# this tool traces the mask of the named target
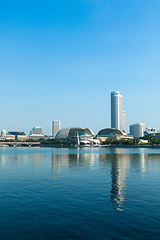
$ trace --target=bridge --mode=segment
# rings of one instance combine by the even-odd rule
[[[40,144],[40,142],[0,142],[0,146],[2,147],[2,146],[17,147],[33,147],[41,145]]]

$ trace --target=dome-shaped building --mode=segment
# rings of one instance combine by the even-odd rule
[[[69,127],[71,128],[66,128],[59,130],[60,131],[56,134],[55,139],[57,140],[72,139],[77,138],[77,134],[80,138],[93,138],[94,136],[94,135],[93,131],[88,128],[74,127]]]
[[[109,137],[113,135],[118,135],[116,134],[120,135],[123,135],[122,131],[119,130],[114,128],[106,128],[101,130],[100,130],[97,135],[99,137]]]
[[[117,129],[113,128],[106,128],[101,130],[97,133],[96,137],[101,139],[102,141],[106,139],[107,138],[117,135],[124,135],[123,132]]]
[[[1,132],[1,136],[3,137],[6,136],[6,130],[4,128]]]

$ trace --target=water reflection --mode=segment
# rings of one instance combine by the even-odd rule
[[[126,168],[126,163],[127,155],[123,154],[80,154],[79,152],[76,154],[58,154],[52,153],[51,162],[52,160],[52,171],[57,174],[62,170],[60,169],[65,167],[70,169],[73,171],[83,170],[94,168],[94,165],[97,161],[100,162],[101,168],[103,170],[107,168],[110,169],[111,179],[111,187],[110,196],[112,204],[115,209],[122,210],[123,203],[124,199],[125,191]]]
[[[82,154],[78,152],[73,154],[72,153],[64,154],[58,154],[52,153],[52,171],[56,173],[60,172],[61,168],[65,167],[74,171],[79,171],[79,170],[83,171],[87,169],[96,168],[98,164],[101,170],[106,172],[106,175],[110,173],[111,179],[110,184],[111,182],[110,198],[113,208],[122,211],[125,198],[127,172],[127,168],[134,172],[140,171],[143,174],[146,170],[146,161],[149,159],[153,159],[152,164],[156,158],[156,154],[147,154],[143,153],[137,154],[122,154],[113,152],[109,154],[103,154],[93,153],[89,154],[85,153]]]
[[[0,158],[0,166],[1,168],[6,166],[9,165],[16,167],[25,163],[26,164],[28,164],[28,160],[29,162],[30,163],[32,167],[37,168],[43,167],[42,166],[42,161],[44,160],[44,156],[41,154],[36,154],[26,155],[28,154],[22,155],[18,155],[14,154],[16,155],[1,155]]]
[[[130,161],[130,171],[134,173],[135,172],[145,172],[146,170],[146,162],[147,154],[142,153],[140,154],[131,154],[129,155]]]
[[[145,177],[146,173],[154,168],[155,169],[160,169],[160,160],[159,162],[160,155],[155,153],[147,153],[143,152],[144,150],[137,152],[133,153],[129,153],[128,148],[126,151],[126,154],[124,148],[122,153],[120,150],[112,149],[104,151],[100,149],[95,151],[89,150],[78,150],[72,149],[61,150],[50,149],[44,153],[28,154],[24,154],[18,155],[15,148],[15,155],[6,155],[4,154],[0,155],[0,169],[5,168],[12,169],[12,166],[17,167],[21,164],[25,169],[30,166],[34,167],[34,171],[37,168],[41,168],[44,173],[43,165],[47,169],[49,165],[49,171],[53,170],[52,171],[52,176],[59,176],[63,174],[62,170],[69,174],[72,170],[72,172],[81,171],[85,172],[87,170],[88,174],[92,168],[94,171],[94,177],[97,173],[101,180],[101,176],[102,171],[109,178],[105,180],[105,185],[108,192],[107,194],[114,209],[123,210],[124,206],[124,202],[126,197],[127,181],[127,175],[131,173],[136,175],[140,173],[142,177]],[[111,186],[109,190],[107,189],[108,185],[108,179]],[[94,184],[95,179],[92,179]],[[104,182],[104,177],[102,179]],[[14,150],[13,148],[12,154]]]
[[[4,155],[0,156],[0,161],[2,166],[3,166],[4,168],[5,164],[10,164],[16,166],[23,161],[24,161],[28,160],[28,156],[27,155],[21,156],[23,155],[15,155],[7,156]]]
[[[140,154],[131,154],[129,155],[130,163],[130,171],[133,175],[134,174],[140,173],[142,176],[143,177],[146,171],[149,171],[153,169],[159,169],[159,163],[160,165],[159,157],[160,155],[158,154],[142,153]]]
[[[52,170],[54,173],[58,173],[60,171],[61,167],[61,163],[62,155],[60,154],[56,154],[52,153],[51,158],[52,166]],[[66,163],[68,166],[68,159],[66,159]],[[65,161],[64,161],[63,162],[63,167],[65,164],[64,165]],[[64,158],[63,156],[63,161],[64,159]]]
[[[0,167],[3,168],[5,164],[5,156],[3,155],[1,156],[0,157]]]
[[[93,167],[94,167],[94,160],[97,155],[91,154],[82,154],[78,153],[74,154],[67,153],[69,154],[62,154],[52,153],[51,156],[52,167],[52,171],[55,173],[57,173],[61,171],[61,168],[68,168],[72,170],[73,171],[89,169]]]
[[[124,154],[112,154],[111,157],[111,177],[112,181],[111,186],[112,188],[110,193],[111,201],[113,205],[114,208],[118,210],[122,210],[123,204],[124,198],[125,200],[125,188],[126,170],[126,162],[127,156]]]
[[[29,160],[30,160],[32,165],[34,168],[38,168],[42,167],[43,155],[41,154],[33,154],[35,155],[31,155],[29,156]]]

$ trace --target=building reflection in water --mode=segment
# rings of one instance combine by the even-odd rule
[[[112,159],[111,160],[111,174],[112,182],[111,184],[112,188],[110,193],[111,199],[111,201],[115,209],[123,211],[123,203],[125,199],[125,189],[126,179],[127,161],[129,165],[129,159],[130,161],[130,171],[137,174],[138,172],[142,174],[142,177],[145,173],[147,168],[153,167],[156,163],[157,154],[147,154],[143,152],[139,152],[141,153],[131,154],[112,154],[107,156]],[[148,163],[151,162],[151,165]]]
[[[5,155],[1,155],[3,156],[0,156],[0,167],[3,168],[5,164]]]
[[[6,164],[4,163],[8,163],[12,165],[17,166],[20,164],[25,163],[29,162],[27,161],[29,160],[31,164],[31,166],[38,168],[42,166],[41,165],[43,160],[43,155],[41,154],[33,154],[29,155],[26,154],[22,155],[1,155],[0,158],[0,166],[4,167],[3,166]]]
[[[86,154],[84,153],[82,154],[78,152],[79,153],[69,154],[71,153],[66,154],[62,154],[52,153],[51,158],[52,166],[52,170],[54,173],[58,173],[60,172],[62,167],[64,168],[68,168],[74,171],[83,170],[89,168],[89,169],[94,167],[94,160],[97,155],[97,153],[95,157],[95,154]]]
[[[52,171],[55,173],[59,173],[61,166],[61,160],[63,155],[64,158],[64,155],[59,154],[55,154],[53,152],[51,156],[52,166]],[[68,161],[67,162],[68,164]]]
[[[124,198],[125,198],[125,190],[126,168],[126,163],[127,155],[125,154],[114,154],[116,153],[110,154],[84,154],[86,153],[80,154],[79,152],[75,154],[71,153],[73,154],[62,154],[52,153],[52,171],[56,174],[60,172],[62,167],[63,168],[65,167],[71,169],[71,171],[76,171],[80,170],[83,171],[87,169],[90,169],[94,167],[95,160],[98,160],[102,169],[106,168],[106,166],[108,170],[110,166],[111,168],[111,186],[112,188],[110,192],[110,196],[112,204],[115,209],[122,210]]]
[[[138,172],[142,174],[143,175],[146,171],[146,160],[147,160],[149,156],[150,159],[152,155],[147,156],[149,155],[148,154],[142,153],[138,154],[130,154],[130,170],[133,174],[135,173],[137,174]]]
[[[42,167],[43,155],[41,154],[34,154],[29,156],[29,160],[31,161],[32,167],[37,168],[41,168]]]
[[[50,152],[46,155],[40,154],[35,154],[27,155],[29,154],[15,155],[8,155],[2,154],[0,157],[0,168],[8,167],[12,164],[12,165],[17,166],[21,163],[27,162],[25,163],[28,164],[28,160],[31,165],[35,167],[41,167],[45,157],[46,158],[51,158],[52,167],[52,171],[55,176],[59,174],[62,169],[68,169],[71,171],[83,171],[97,167],[96,163],[98,163],[101,170],[105,171],[109,177],[108,181],[111,183],[110,200],[114,208],[122,211],[125,198],[126,184],[127,167],[129,164],[130,168],[129,169],[133,174],[139,172],[140,174],[144,174],[148,171],[145,171],[159,166],[159,154],[144,153],[143,150],[138,150],[140,153],[136,153],[126,154],[119,151],[121,150],[111,149],[109,153],[103,153],[103,151],[98,151],[99,153],[92,151],[85,152],[85,150],[79,150],[72,152],[69,150],[63,154],[61,151],[55,153],[53,149],[52,154]],[[110,179],[110,175],[111,173],[111,181]]]
[[[69,163],[69,168],[70,168],[74,170],[84,170],[88,168],[90,169],[91,168],[94,166],[94,154],[88,154],[82,153],[84,154],[77,153],[79,154],[70,154],[68,155]]]
[[[3,155],[0,157],[0,161],[3,167],[5,164],[6,163],[8,163],[13,165],[16,166],[23,161],[27,161],[27,155]]]
[[[114,208],[118,210],[123,210],[123,202],[125,198],[125,189],[126,171],[126,163],[127,155],[125,154],[111,154],[111,180],[112,178],[111,186],[112,188],[110,193],[111,201],[113,205]]]

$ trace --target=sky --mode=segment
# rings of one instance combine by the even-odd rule
[[[160,131],[160,113],[159,109],[160,95],[160,0],[57,0],[22,0],[9,0],[0,2],[0,110],[0,130],[5,129],[9,131],[16,129],[16,121],[18,121],[18,130],[28,133],[35,126],[42,126],[44,134],[51,134],[51,121],[56,120],[61,120],[61,128],[70,127],[88,127],[96,134],[99,130],[111,126],[110,92],[115,91],[121,91],[123,96],[123,109],[126,113],[126,132],[128,132],[130,124],[140,122],[145,123],[147,127],[155,127]]]

